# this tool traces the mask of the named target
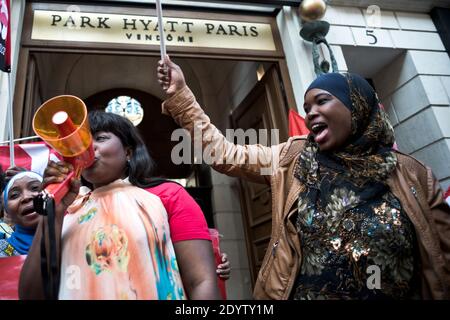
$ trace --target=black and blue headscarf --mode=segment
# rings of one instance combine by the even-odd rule
[[[318,202],[326,205],[334,197],[344,194],[354,195],[353,206],[378,196],[387,190],[386,180],[396,166],[397,159],[393,150],[394,138],[393,129],[382,109],[375,91],[369,83],[359,75],[353,74],[328,73],[320,76],[310,85],[305,94],[312,89],[321,89],[327,91],[341,101],[351,112],[351,134],[344,145],[333,152],[322,152],[314,141],[313,134],[309,134],[305,147],[298,160],[295,172],[295,176],[303,183],[306,188],[300,195],[300,204],[313,210]]]

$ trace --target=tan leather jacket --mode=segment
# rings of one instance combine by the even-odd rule
[[[272,231],[270,243],[261,267],[254,289],[254,298],[259,299],[288,299],[299,270],[302,257],[298,234],[290,218],[298,211],[295,204],[299,193],[304,187],[293,175],[294,164],[305,143],[305,137],[293,137],[284,143],[270,147],[259,145],[236,145],[228,141],[210,121],[198,104],[189,88],[185,87],[163,103],[163,113],[171,115],[178,124],[189,131],[194,140],[194,127],[200,133],[204,150],[212,150],[214,160],[211,164],[215,170],[228,175],[247,179],[251,181],[270,184],[272,195]],[[450,207],[445,203],[440,187],[431,170],[410,156],[398,153],[398,163],[397,168],[388,181],[391,191],[399,200],[415,227],[420,255],[422,274],[422,297],[428,299],[450,299]],[[271,168],[271,174],[261,175],[262,168]]]

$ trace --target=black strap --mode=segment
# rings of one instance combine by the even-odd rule
[[[41,258],[40,262],[41,266],[41,268],[42,285],[43,285],[45,299],[50,299],[51,295],[50,288],[49,283],[50,285],[48,270],[47,259],[45,243],[45,221],[43,221],[42,226],[42,234],[40,248]]]
[[[50,272],[51,270],[50,284],[52,291],[52,295],[51,299],[56,301],[58,297],[59,287],[59,265],[57,257],[55,225],[55,217],[56,219],[55,210],[54,199],[50,197],[47,201],[46,209],[48,214],[49,240],[50,262]]]
[[[45,243],[46,239],[45,235],[46,225],[45,220],[42,224],[42,234],[40,251],[41,255],[41,275],[45,298],[49,300],[55,300],[58,298],[59,284],[60,279],[59,276],[59,265],[57,257],[55,226],[55,210],[54,199],[43,194],[41,194],[35,198],[35,209],[39,214],[47,217],[49,252],[49,260],[47,257],[47,253]]]

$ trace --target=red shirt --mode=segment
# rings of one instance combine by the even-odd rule
[[[168,214],[169,223],[172,242],[175,243],[179,241],[192,240],[211,240],[207,224],[201,208],[183,187],[175,183],[169,183],[163,183],[155,187],[147,188],[146,190],[160,198]]]

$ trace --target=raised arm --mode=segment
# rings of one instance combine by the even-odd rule
[[[254,182],[263,183],[269,183],[272,174],[278,165],[278,159],[282,148],[284,144],[270,147],[261,145],[237,145],[228,141],[216,127],[211,123],[209,118],[204,112],[197,102],[195,97],[191,91],[186,85],[183,73],[179,66],[172,62],[167,55],[165,61],[160,61],[158,68],[158,81],[168,95],[168,99],[163,104],[163,113],[172,116],[176,123],[189,132],[195,148],[196,144],[195,141],[200,141],[203,149],[202,154],[207,158],[205,162],[211,165],[216,170],[227,175],[245,178]]]

